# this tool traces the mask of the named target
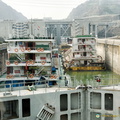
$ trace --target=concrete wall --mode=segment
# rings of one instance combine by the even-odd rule
[[[7,44],[5,43],[1,44],[0,45],[0,76],[4,74],[5,73],[7,69],[6,70],[6,66],[7,52]]]
[[[120,40],[118,39],[97,39],[97,54],[101,56],[102,56],[103,60],[105,60],[107,67],[113,71],[114,72],[118,74],[120,74]]]

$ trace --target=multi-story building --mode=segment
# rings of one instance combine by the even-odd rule
[[[6,68],[6,61],[5,63],[7,56],[7,44],[5,43],[1,44],[0,45],[0,76],[4,74],[5,73],[7,69]]]
[[[3,20],[5,21],[0,21],[0,36],[5,39],[9,39],[7,38],[11,37],[12,33],[12,26],[14,22],[15,24],[15,21],[9,20]]]
[[[50,37],[54,37],[57,42],[57,44],[60,44],[62,41],[62,43],[67,41],[67,38],[71,36],[71,29],[72,23],[71,21],[67,21],[63,20],[64,21],[56,20],[48,20],[38,19],[35,19],[31,20],[25,23],[17,23],[13,24],[12,29],[13,33],[13,37],[17,38],[28,37],[29,35],[33,35],[37,37],[43,37],[47,36]]]
[[[17,22],[19,23],[15,23],[12,25],[12,29],[13,35],[12,37],[17,38],[26,38],[30,35],[29,32],[29,28],[27,23]]]

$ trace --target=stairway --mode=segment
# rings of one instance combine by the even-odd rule
[[[41,67],[38,69],[38,74],[37,72],[38,76],[40,73],[44,68],[45,67]]]
[[[22,61],[22,59],[17,53],[16,55],[17,59],[21,61]]]
[[[55,112],[55,108],[50,105],[48,103],[44,105],[38,114],[36,118],[36,120],[50,120],[53,116]]]

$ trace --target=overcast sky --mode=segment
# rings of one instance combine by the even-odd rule
[[[80,4],[86,1],[87,0],[1,0],[5,3],[13,8],[19,12],[20,12],[29,19],[32,18],[38,18],[40,19],[46,17],[52,17],[54,19],[63,19],[67,17],[73,8],[77,7]]]

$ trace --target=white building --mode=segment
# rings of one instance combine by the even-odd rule
[[[12,33],[13,31],[12,37],[15,38],[27,38],[29,35],[29,27],[27,23],[17,22],[19,23],[14,23],[12,26]]]

